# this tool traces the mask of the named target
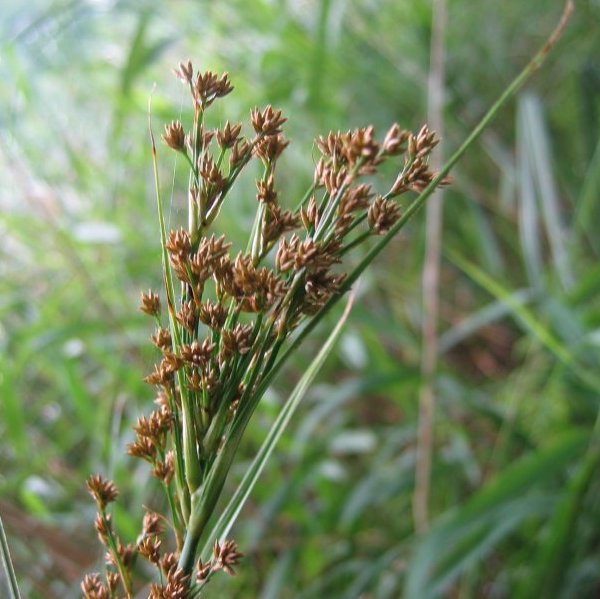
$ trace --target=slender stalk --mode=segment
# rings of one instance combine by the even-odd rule
[[[422,383],[420,391],[415,484],[413,499],[413,511],[416,531],[420,534],[427,532],[429,519],[428,508],[433,448],[433,426],[436,400],[434,384],[438,360],[438,336],[440,260],[442,243],[443,189],[437,187],[426,206],[426,250],[422,278],[422,299],[423,303],[421,379]],[[444,38],[447,16],[446,0],[434,0],[432,7],[431,63],[429,80],[428,107],[428,123],[443,141],[444,135],[443,120],[444,86]],[[441,143],[432,154],[431,163],[435,171],[441,167]]]
[[[8,544],[3,525],[1,517],[0,518],[0,551],[8,588],[11,594],[11,599],[20,599],[20,594],[15,573],[10,555]]]

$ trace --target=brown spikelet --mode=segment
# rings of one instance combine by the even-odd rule
[[[117,543],[117,552],[123,565],[127,569],[131,569],[137,555],[137,547],[132,544],[123,545],[119,540]],[[117,566],[115,558],[111,552],[108,552],[105,557],[106,559],[106,563],[110,565]]]
[[[286,148],[288,147],[290,142],[284,138],[280,133],[276,135],[268,135],[259,140],[255,146],[254,151],[255,155],[259,157],[265,165],[269,164],[273,166]]]
[[[109,591],[112,597],[116,593],[117,587],[119,583],[119,575],[115,572],[106,572],[106,580]]]
[[[146,460],[150,463],[154,463],[158,449],[154,441],[148,437],[138,437],[136,441],[127,445],[127,451],[128,455]]]
[[[160,561],[160,566],[166,576],[172,569],[176,569],[178,561],[178,555],[172,552],[170,553],[165,553],[162,557]]]
[[[174,70],[175,75],[181,80],[190,84],[192,80],[193,76],[193,67],[192,63],[189,59],[186,63],[179,63],[179,68]]]
[[[201,304],[199,308],[199,318],[202,323],[214,330],[220,330],[225,322],[227,315],[227,310],[223,304],[208,301]]]
[[[184,328],[190,332],[194,332],[198,321],[197,309],[193,301],[183,303],[180,309],[176,314],[176,319]]]
[[[309,231],[312,229],[316,228],[319,216],[318,207],[314,196],[312,196],[309,201],[307,205],[302,207],[300,212],[300,216],[303,224],[306,230]]]
[[[211,71],[207,71],[204,73],[197,73],[193,88],[194,97],[197,104],[201,104],[202,108],[206,108],[213,103],[215,99],[223,97],[230,93],[233,89],[226,72],[219,77]]]
[[[170,484],[175,472],[175,467],[174,454],[171,450],[165,454],[165,459],[161,461],[157,461],[152,471],[153,476],[160,480],[167,485]]]
[[[197,564],[196,573],[196,582],[200,584],[204,582],[212,571],[212,562],[203,563],[200,559]]]
[[[383,153],[390,156],[401,154],[405,152],[407,148],[407,142],[411,135],[409,131],[405,130],[401,130],[398,124],[394,123],[387,133],[382,144]]]
[[[190,345],[182,345],[180,349],[182,359],[190,365],[204,367],[208,365],[215,346],[209,339],[205,339],[201,344],[196,340]]]
[[[171,334],[169,330],[164,328],[159,328],[156,332],[151,338],[152,343],[159,349],[163,351],[169,351],[172,346],[172,341]]]
[[[111,515],[109,514],[102,515],[101,513],[97,513],[94,522],[94,527],[98,535],[100,542],[105,545],[107,544],[108,538],[110,532],[111,520]]]
[[[185,152],[186,148],[185,141],[185,132],[180,121],[174,121],[170,124],[165,126],[165,131],[162,136],[164,143],[172,149],[176,151]]]
[[[282,116],[282,112],[279,110],[274,110],[270,104],[261,111],[257,108],[252,109],[251,114],[251,119],[252,125],[256,133],[264,136],[269,135],[275,135],[281,133],[281,127],[287,119]]]
[[[283,210],[275,204],[271,204],[266,213],[263,231],[263,237],[266,244],[270,244],[278,239],[284,234],[294,230],[300,226],[300,217],[288,210]]]
[[[272,174],[265,180],[258,180],[256,183],[258,191],[257,196],[258,201],[269,204],[275,203],[277,199],[277,192],[275,191],[273,174]]]
[[[235,354],[245,354],[251,349],[252,343],[252,325],[243,325],[238,323],[233,330],[226,330],[222,331],[220,354],[219,357],[222,363]]]
[[[149,289],[148,293],[141,292],[140,310],[146,314],[150,316],[158,316],[160,313],[160,309],[161,305],[159,296]]]
[[[151,511],[147,511],[144,515],[143,519],[142,528],[142,534],[145,536],[157,536],[162,534],[163,530],[162,519],[160,515],[156,513]]]
[[[113,482],[105,479],[98,474],[89,476],[86,483],[90,493],[94,498],[100,510],[104,510],[104,509],[108,503],[115,501],[118,495],[118,490]]]
[[[96,573],[92,574],[89,574],[85,576],[80,586],[84,596],[87,599],[109,599],[109,591],[106,587],[100,580],[100,575]]]
[[[363,210],[367,208],[373,196],[373,193],[370,185],[366,184],[361,184],[353,188],[346,190],[342,198],[338,207],[338,215],[343,216],[358,211]]]
[[[154,564],[158,564],[160,560],[160,549],[162,544],[161,540],[155,537],[145,537],[138,545],[138,550],[141,556]]]
[[[378,196],[369,209],[368,214],[368,224],[371,230],[376,234],[381,235],[386,233],[396,222],[400,216],[400,210],[398,205],[391,200],[387,200],[380,196]]]
[[[243,556],[243,554],[238,551],[236,543],[231,540],[225,540],[222,545],[216,540],[213,549],[213,556],[214,558],[213,567],[214,571],[222,569],[231,576],[235,575],[234,565],[237,565]]]
[[[242,125],[238,123],[232,126],[228,120],[223,128],[223,129],[216,132],[217,142],[220,148],[224,149],[228,149],[234,146],[240,134]]]
[[[252,154],[252,150],[250,145],[246,139],[238,139],[233,147],[232,147],[229,159],[229,166],[232,171],[241,167],[249,160]]]
[[[183,229],[169,231],[170,232],[165,246],[169,254],[183,257],[187,257],[189,255],[191,248],[191,239],[189,233]]]

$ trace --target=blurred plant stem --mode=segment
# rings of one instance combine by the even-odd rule
[[[442,246],[443,192],[439,187],[433,194],[427,205],[426,216],[426,246],[422,280],[423,317],[422,322],[422,357],[421,361],[422,383],[420,391],[417,448],[417,456],[413,502],[413,511],[416,531],[421,534],[427,531],[429,519],[428,505],[430,489],[431,466],[433,447],[433,425],[435,409],[435,376],[437,368],[438,344],[439,283],[441,244]],[[446,0],[434,0],[432,7],[432,31],[430,68],[428,84],[428,120],[443,140],[444,136],[443,107],[444,103],[445,53],[444,41],[447,17]],[[443,141],[432,156],[432,165],[436,170],[441,167],[443,154]]]
[[[8,544],[1,517],[0,520],[0,551],[2,558],[3,569],[7,587],[10,593],[10,599],[20,599],[20,595],[15,574],[10,555]]]

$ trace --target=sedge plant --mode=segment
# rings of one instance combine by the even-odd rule
[[[197,598],[215,573],[234,574],[242,555],[234,541],[225,537],[275,443],[277,435],[268,438],[264,450],[219,518],[218,502],[245,429],[271,381],[309,333],[338,302],[377,255],[418,210],[436,187],[449,183],[448,172],[498,111],[540,64],[558,38],[572,8],[569,2],[563,19],[547,43],[506,90],[440,172],[432,172],[428,158],[439,140],[426,125],[414,133],[395,124],[378,140],[372,126],[319,137],[315,143],[321,155],[315,166],[313,182],[292,211],[281,206],[277,184],[278,162],[289,143],[282,132],[286,118],[272,106],[252,109],[247,135],[240,122],[210,129],[210,107],[233,91],[228,75],[196,71],[190,61],[180,64],[175,74],[189,90],[194,115],[188,129],[178,120],[166,126],[162,139],[166,146],[183,157],[189,170],[188,227],[168,232],[165,227],[155,141],[151,135],[162,257],[163,291],[142,293],[140,309],[154,320],[156,329],[151,339],[159,357],[154,369],[144,380],[156,390],[156,409],[135,424],[136,440],[128,446],[128,454],[146,461],[165,491],[168,515],[146,511],[136,544],[122,544],[113,524],[109,506],[119,495],[114,483],[95,474],[86,482],[98,508],[94,527],[106,551],[107,568],[104,574],[88,574],[80,585],[86,598],[133,597],[139,590],[140,560],[154,570],[154,580],[147,589],[149,598]],[[263,174],[256,182],[256,215],[244,250],[234,255],[229,240],[212,232],[222,207],[242,171],[254,160],[261,164]],[[376,180],[382,163],[395,163],[397,175],[391,185],[378,190]],[[302,386],[282,411],[284,427],[313,371],[304,376]],[[348,273],[345,269],[348,254],[370,243],[370,248]],[[412,200],[404,207],[401,200],[412,195]]]

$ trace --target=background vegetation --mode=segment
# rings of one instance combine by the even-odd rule
[[[429,531],[417,536],[412,516],[420,375],[424,214],[419,216],[362,280],[360,294],[335,355],[329,359],[241,517],[234,536],[247,556],[237,578],[216,580],[209,596],[277,598],[354,597],[596,597],[600,591],[600,455],[597,420],[600,394],[600,237],[600,75],[599,2],[581,0],[566,35],[544,68],[456,168],[454,185],[445,192],[439,350]],[[289,116],[286,133],[293,141],[280,170],[291,206],[310,181],[312,139],[319,133],[373,123],[381,134],[394,120],[414,130],[426,119],[432,4],[425,0],[256,0],[156,2],[124,0],[32,0],[0,3],[0,507],[25,597],[76,597],[81,576],[102,558],[92,530],[93,505],[83,485],[90,471],[112,475],[123,493],[115,518],[125,537],[136,535],[140,504],[151,505],[156,495],[145,466],[123,456],[133,420],[151,403],[152,394],[141,379],[153,362],[149,323],[137,310],[139,290],[160,287],[159,248],[146,121],[148,96],[152,95],[155,129],[184,112],[185,90],[169,72],[180,60],[192,58],[196,66],[228,71],[237,90],[217,107],[222,119],[245,119],[251,106],[272,103]],[[449,1],[445,40],[444,152],[454,149],[549,32],[561,11],[561,0]],[[317,334],[272,389],[249,430],[243,454],[249,459],[264,437],[279,405],[320,343]],[[230,236],[249,228],[254,192],[250,178],[231,199],[224,219]],[[171,181],[170,222],[183,217],[183,168],[162,152],[163,181]]]

